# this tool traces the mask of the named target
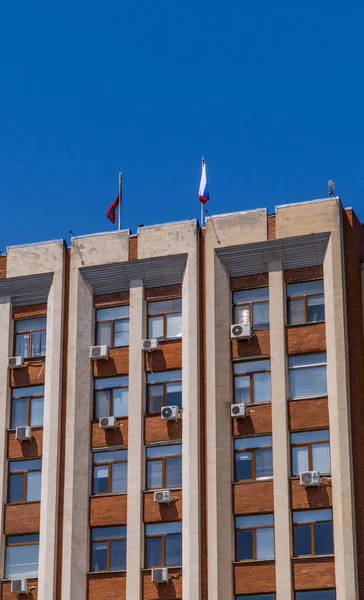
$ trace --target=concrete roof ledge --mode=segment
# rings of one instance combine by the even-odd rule
[[[331,196],[329,197],[322,198],[320,199],[316,199],[305,201],[290,203],[275,206],[275,213],[277,214],[278,210],[281,209],[290,207],[295,206],[318,203],[336,200],[336,201],[341,202],[340,197],[338,196]]]
[[[236,215],[240,215],[252,213],[257,212],[263,212],[267,215],[267,209],[265,208],[256,208],[258,209],[254,209],[243,211],[238,211],[226,213],[218,214],[211,215],[206,217],[206,222],[211,219],[214,219],[222,217],[228,217]]]

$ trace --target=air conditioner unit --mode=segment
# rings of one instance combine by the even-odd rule
[[[169,504],[172,500],[172,494],[170,490],[162,490],[154,492],[154,502],[161,504],[165,503]]]
[[[28,583],[26,579],[22,579],[18,580],[12,580],[11,583],[11,593],[18,594],[16,595],[23,594],[28,595]]]
[[[319,471],[308,471],[304,472],[300,472],[300,484],[306,487],[317,486],[321,485],[320,484],[320,475]]]
[[[23,357],[21,356],[17,356],[13,357],[8,357],[8,367],[11,369],[21,368],[23,365]]]
[[[22,427],[17,427],[16,430],[16,440],[23,441],[30,441],[32,436],[32,431],[30,426],[24,426]]]
[[[100,417],[99,420],[99,427],[103,429],[112,429],[116,427],[116,418],[115,416],[111,416],[109,417]]]
[[[252,328],[250,322],[244,322],[246,323],[235,324],[231,325],[231,339],[248,339],[252,337]]]
[[[244,418],[246,415],[246,407],[245,403],[238,403],[240,404],[235,404],[231,405],[231,417],[236,418]]]
[[[109,354],[109,350],[108,345],[101,345],[97,346],[91,346],[90,349],[90,358],[93,360],[99,360],[103,359],[104,360],[108,360]]]
[[[142,342],[142,350],[147,352],[151,352],[155,351],[159,349],[159,340],[156,338],[153,338],[149,339],[144,339]]]
[[[161,412],[161,419],[168,421],[171,420],[178,420],[179,418],[179,407],[174,405],[172,406],[166,406],[162,407]]]
[[[162,583],[168,583],[168,568],[155,568],[157,569],[152,569],[151,576],[151,580],[152,582],[157,584]]]

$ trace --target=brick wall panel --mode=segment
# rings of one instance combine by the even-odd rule
[[[174,341],[162,342],[158,351],[151,353],[145,353],[145,370],[148,372],[152,371],[156,372],[161,371],[175,369],[182,369],[182,340],[172,340]]]
[[[305,267],[294,269],[284,271],[284,279],[285,283],[293,283],[297,282],[314,280],[323,278],[323,268],[322,264],[317,266],[309,267]]]
[[[155,300],[173,298],[178,298],[182,297],[182,284],[173,284],[175,285],[159,286],[161,287],[149,288],[145,289],[145,297],[146,301],[151,301]]]
[[[286,332],[287,354],[293,354],[321,352],[326,352],[326,342],[325,323],[319,323],[317,324],[311,324],[290,326],[286,327]]]
[[[101,360],[93,361],[93,377],[104,377],[120,375],[128,375],[129,369],[129,348],[128,347],[124,348],[111,348],[109,352],[109,360]]]
[[[125,600],[126,596],[126,573],[116,572],[112,573],[88,574],[88,600]]]
[[[32,305],[29,306],[13,307],[12,312],[13,320],[17,319],[34,318],[42,316],[46,316],[47,312],[47,303]]]
[[[266,403],[268,404],[252,405],[247,409],[248,415],[244,418],[236,419],[232,419],[232,430],[234,436],[246,436],[253,435],[270,434],[272,431],[272,420],[271,403]]]
[[[182,519],[182,489],[177,490],[172,490],[172,494],[175,498],[170,505],[166,504],[159,504],[154,501],[153,492],[146,492],[144,495],[144,522],[147,523],[163,521],[176,521]]]
[[[5,279],[6,277],[6,264],[7,258],[6,256],[2,256],[1,258],[0,256],[0,279]]]
[[[26,458],[34,458],[42,456],[42,448],[43,428],[32,428],[32,441],[25,441],[21,442],[15,439],[16,434],[15,431],[8,431],[8,446],[7,450],[9,459]]]
[[[123,495],[90,497],[90,527],[97,527],[126,524],[127,520],[127,494]]]
[[[301,486],[298,479],[293,479],[291,482],[291,502],[292,510],[306,510],[324,508],[332,507],[332,489],[331,485],[322,485],[319,487],[307,487]]]
[[[138,257],[138,236],[134,236],[136,237],[129,237],[129,261],[136,261]]]
[[[271,561],[253,563],[255,562],[243,563],[234,565],[234,582],[235,594],[253,594],[274,592],[276,583],[275,572],[275,564]]]
[[[274,511],[273,486],[273,481],[261,481],[259,482],[236,484],[233,487],[234,514],[241,515],[252,513],[265,513]]]
[[[177,568],[169,568],[169,575],[175,578],[168,580],[168,584],[162,584],[158,585],[151,582],[151,570],[143,570],[142,575],[143,595],[142,593],[143,600],[175,600],[182,597],[182,570]]]
[[[327,398],[323,398],[319,399],[311,399],[290,401],[288,404],[289,431],[296,431],[323,428],[329,428],[328,402]]]
[[[232,359],[245,358],[255,357],[262,356],[270,356],[270,334],[269,330],[264,330],[262,331],[256,331],[250,341],[246,340],[232,340],[231,344],[232,346]]]
[[[317,557],[312,559],[297,559],[292,561],[293,589],[303,591],[313,589],[329,589],[335,587],[335,565],[334,558],[329,557],[321,558]]]
[[[276,239],[276,215],[269,215],[267,219],[267,238],[268,240],[272,240]]]
[[[128,417],[117,418],[117,427],[114,429],[103,429],[99,427],[99,421],[92,421],[91,442],[92,448],[103,448],[109,446],[127,446],[128,442]]]
[[[23,534],[39,532],[40,526],[40,502],[35,503],[17,504],[5,506],[5,518],[4,533],[7,535]]]
[[[251,289],[259,287],[264,287],[268,286],[268,273],[260,273],[262,274],[248,275],[239,277],[235,277],[230,279],[231,289],[233,291],[239,291]]]
[[[100,308],[112,306],[124,305],[128,305],[130,300],[129,301],[130,296],[129,291],[120,292],[111,294],[98,295],[94,297],[94,304],[95,308]]]
[[[10,581],[8,582],[1,582],[1,600],[16,600],[16,596],[11,593],[11,585]],[[28,584],[29,588],[34,586],[35,587],[28,595],[24,596],[20,596],[21,600],[23,598],[27,600],[38,600],[37,585],[38,579],[29,579]]]
[[[145,431],[144,429],[145,446],[153,442],[160,442],[174,440],[182,440],[182,426],[183,416],[177,421],[163,421],[159,415],[149,415],[145,417]]]
[[[32,385],[44,385],[45,379],[45,368],[44,363],[45,359],[30,359],[23,368],[15,369],[10,370],[10,387],[24,387]]]

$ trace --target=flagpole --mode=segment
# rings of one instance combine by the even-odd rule
[[[204,225],[204,205],[201,201],[201,218],[200,216],[201,227],[205,226]],[[202,170],[203,168],[205,163],[204,158],[203,156],[202,158]]]
[[[121,229],[121,213],[122,195],[122,175],[123,174],[119,173],[119,201],[118,220],[118,231],[122,230]]]

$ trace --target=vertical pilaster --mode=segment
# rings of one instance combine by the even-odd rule
[[[287,414],[288,410],[286,342],[285,337],[285,301],[284,274],[281,262],[269,263],[269,290],[270,324],[271,384],[273,452],[274,516],[275,541],[276,593],[277,600],[289,600],[292,596],[291,553],[291,522],[289,476],[289,447],[290,449]]]
[[[145,310],[144,289],[142,280],[132,280],[130,284],[130,332],[129,355],[129,396],[128,419],[128,494],[127,517],[127,563],[126,600],[142,600],[142,585],[141,572],[144,556],[143,507],[144,473],[144,425],[145,403],[145,386],[144,357],[142,351],[142,341],[145,330]]]

